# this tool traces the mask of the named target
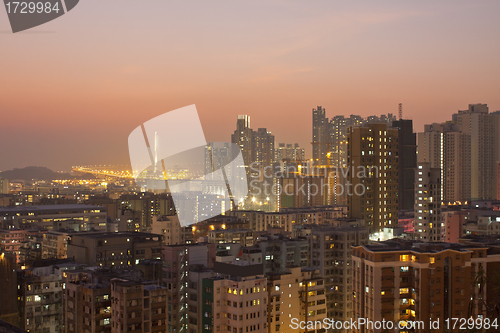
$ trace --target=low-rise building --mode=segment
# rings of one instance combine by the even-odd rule
[[[10,253],[16,256],[16,263],[20,263],[21,259],[20,252],[21,243],[26,240],[26,231],[19,229],[1,230],[0,228],[0,253],[4,252],[5,253]]]
[[[253,230],[247,229],[243,229],[241,230],[213,230],[208,233],[208,242],[217,244],[224,243],[238,243],[245,247],[248,246],[253,246],[255,242],[254,238],[254,234]]]
[[[105,207],[80,204],[60,205],[20,206],[10,207],[0,207],[0,221],[3,225],[0,225],[4,229],[21,228],[19,229],[43,228],[51,230],[68,229],[72,229],[76,231],[81,231],[100,230],[105,231],[107,218]]]
[[[108,267],[114,267],[118,269],[122,269],[128,267],[134,267],[144,260],[155,259],[162,259],[162,255],[161,250],[163,243],[161,235],[139,232],[88,232],[72,235],[71,239],[68,244],[67,257],[73,259],[78,262],[91,266]]]

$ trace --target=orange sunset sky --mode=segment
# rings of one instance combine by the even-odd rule
[[[423,124],[448,120],[459,109],[466,109],[469,103],[487,103],[492,111],[500,110],[500,1],[197,1],[187,2],[159,0],[82,0],[71,12],[51,22],[24,32],[12,34],[5,10],[0,7],[0,170],[33,165],[68,171],[72,165],[111,164],[129,164],[127,142],[129,132],[146,120],[179,107],[196,104],[208,141],[230,141],[238,113],[251,115],[253,129],[266,126],[275,136],[277,142],[298,143],[311,153],[311,110],[318,105],[325,106],[328,116],[358,114],[363,116],[396,113],[399,102],[403,103],[405,118],[413,118],[416,131],[423,131]]]

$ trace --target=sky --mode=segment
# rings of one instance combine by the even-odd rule
[[[358,114],[363,116],[397,113],[399,103],[403,103],[404,118],[413,119],[415,131],[422,131],[424,124],[449,120],[452,114],[472,103],[487,103],[492,111],[500,110],[500,19],[500,2],[496,1],[271,1],[209,1],[171,2],[163,0],[81,0],[76,8],[56,20],[24,32],[12,34],[5,9],[0,9],[0,170],[29,166],[45,166],[57,171],[69,171],[72,165],[129,165],[127,141],[130,132],[145,121],[164,113],[191,104],[197,106],[207,141],[230,141],[238,113],[250,115],[252,128],[265,127],[275,135],[275,142],[298,143],[311,155],[312,108],[322,104],[328,116]]]

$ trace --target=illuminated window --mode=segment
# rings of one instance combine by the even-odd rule
[[[434,257],[430,257],[429,260],[430,264],[434,264],[435,262],[435,258]]]
[[[403,272],[408,272],[409,270],[409,266],[402,266],[401,268],[400,266],[400,271]]]
[[[385,295],[385,291],[381,291],[381,294],[382,296]]]
[[[409,288],[400,288],[400,294],[404,294],[409,293]]]
[[[410,256],[408,255],[400,255],[400,261],[410,261]]]

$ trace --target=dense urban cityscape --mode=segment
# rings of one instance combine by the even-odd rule
[[[74,166],[71,173],[57,173],[37,166],[0,172],[0,332],[64,333],[137,332],[197,333],[299,332],[303,333],[350,332],[499,332],[500,296],[500,111],[492,112],[486,104],[473,104],[451,115],[445,123],[435,123],[430,119],[423,132],[415,133],[412,120],[404,117],[403,105],[396,103],[393,112],[378,116],[336,115],[319,106],[303,112],[302,124],[312,120],[310,147],[301,147],[298,143],[277,141],[270,128],[252,128],[250,114],[236,117],[234,133],[228,133],[226,145],[207,144],[200,163],[206,182],[202,182],[194,167],[163,167],[164,179],[186,184],[182,193],[195,204],[177,205],[168,190],[148,189],[134,180],[134,171],[120,166]],[[213,173],[231,161],[230,144],[239,147],[248,179],[248,195],[244,198],[229,196],[214,183]],[[186,226],[179,219],[179,213],[201,222]]]

